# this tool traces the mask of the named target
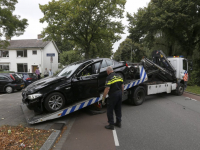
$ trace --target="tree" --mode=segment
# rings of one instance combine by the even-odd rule
[[[180,47],[180,52],[185,51],[188,56],[192,56],[194,50],[197,45],[200,41],[200,16],[199,12],[200,8],[200,1],[193,0],[187,1],[189,0],[152,0],[147,7],[139,9],[137,13],[132,16],[131,14],[127,14],[129,21],[129,28],[130,36],[133,40],[137,42],[141,42],[141,40],[146,42],[148,47],[151,48],[156,44],[159,45],[159,44],[168,47],[169,56],[173,54],[173,47],[178,44]],[[166,39],[164,43],[155,42],[157,38],[161,38]]]
[[[95,43],[91,43],[91,49],[89,53],[90,58],[94,58],[98,57],[103,58],[103,57],[110,58],[113,53],[112,50],[112,46],[114,44],[110,41],[101,40]]]
[[[25,30],[26,27],[28,26],[27,19],[20,19],[20,16],[17,16],[12,14],[15,9],[15,5],[19,2],[16,0],[0,0],[0,37],[12,38],[10,37],[14,36],[18,36],[22,34]],[[0,40],[0,48],[6,48],[9,44],[9,42],[5,40]]]
[[[46,21],[48,23],[48,27],[44,29],[42,33],[45,38],[52,37],[58,39],[64,40],[64,39],[72,41],[75,45],[83,49],[83,53],[85,54],[85,58],[90,58],[91,51],[94,50],[92,47],[96,47],[99,51],[104,51],[104,49],[98,46],[101,42],[106,43],[106,42],[114,44],[113,43],[120,39],[119,34],[123,33],[124,28],[121,22],[114,19],[123,17],[124,7],[126,0],[66,0],[59,0],[57,1],[53,0],[45,5],[40,5],[40,10],[44,13],[44,17],[40,19],[41,24]]]
[[[127,38],[121,43],[120,44],[120,45],[114,54],[114,59],[118,61],[122,61],[139,62],[141,60],[143,56],[146,56],[144,51],[140,44],[136,43],[133,43],[131,39]]]
[[[60,59],[60,63],[63,65],[67,65],[72,63],[83,59],[83,58],[79,53],[77,50],[71,50],[69,51],[65,51],[63,52],[59,55]]]

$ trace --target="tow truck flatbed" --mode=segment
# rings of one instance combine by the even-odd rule
[[[67,106],[65,108],[60,110],[53,113],[48,113],[39,115],[35,115],[34,112],[35,111],[28,110],[24,108],[26,106],[22,104],[21,106],[24,113],[26,117],[27,123],[30,124],[34,124],[42,122],[49,120],[50,120],[62,117],[69,114],[86,107],[93,104],[101,101],[102,100],[103,92],[102,94],[101,92],[100,97],[95,97],[84,100],[83,100],[80,102],[75,103]],[[140,73],[140,79],[136,80],[129,80],[127,84],[126,82],[124,85],[124,91],[125,91],[144,82],[148,80],[148,78],[144,68],[141,64],[139,67]],[[128,96],[125,94],[124,93],[123,100],[126,100]]]

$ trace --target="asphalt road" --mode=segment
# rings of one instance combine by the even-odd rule
[[[67,149],[72,150],[74,149],[79,150],[85,149],[90,150],[98,149],[97,150],[105,149],[103,150],[174,150],[200,150],[200,141],[199,143],[200,135],[200,96],[198,100],[191,95],[176,96],[169,94],[161,94],[159,95],[148,96],[143,104],[139,106],[132,106],[126,103],[123,103],[122,108],[122,128],[115,128],[115,131],[105,129],[104,127],[107,123],[107,119],[106,114],[91,116],[80,112],[76,115],[72,127],[68,128],[67,134],[63,134],[61,141],[53,150]],[[184,97],[189,97],[193,97],[190,99]],[[113,135],[116,130],[116,136]]]
[[[66,122],[69,118],[75,121],[71,125],[71,127],[67,126],[67,130],[68,134],[63,134],[60,145],[55,147],[59,149],[71,149],[82,150],[84,147],[88,150],[92,149],[117,150],[183,150],[200,150],[200,141],[199,143],[200,135],[200,98],[185,94],[182,96],[176,96],[169,94],[164,94],[148,96],[143,104],[139,106],[130,106],[129,104],[123,103],[122,110],[123,117],[122,118],[122,128],[115,128],[119,146],[116,146],[116,141],[113,137],[113,131],[104,129],[104,127],[107,123],[106,114],[91,116],[84,112],[80,111],[71,115],[31,126],[27,124],[24,115],[20,106],[21,102],[21,92],[17,92],[10,94],[0,94],[0,125],[16,125],[20,124],[31,127],[42,129],[49,129],[55,122]]]
[[[200,150],[200,141],[199,143],[200,135],[200,101],[190,100],[182,96],[176,96],[168,94],[161,94],[163,95],[148,96],[145,103],[141,106],[133,107],[129,105],[123,104],[123,126],[121,129],[117,128],[116,129],[119,142],[119,146],[116,147],[117,150],[165,150]]]

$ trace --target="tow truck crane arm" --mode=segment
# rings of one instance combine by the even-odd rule
[[[163,52],[161,50],[159,51],[153,51],[152,55],[153,61],[150,60],[146,58],[142,59],[141,62],[145,69],[147,73],[149,79],[153,78],[154,81],[156,77],[159,80],[166,82],[172,82],[176,80],[175,72],[176,72],[174,68],[170,63]]]

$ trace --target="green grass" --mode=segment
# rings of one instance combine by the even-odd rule
[[[200,86],[187,86],[186,91],[189,92],[197,94],[200,94]]]

